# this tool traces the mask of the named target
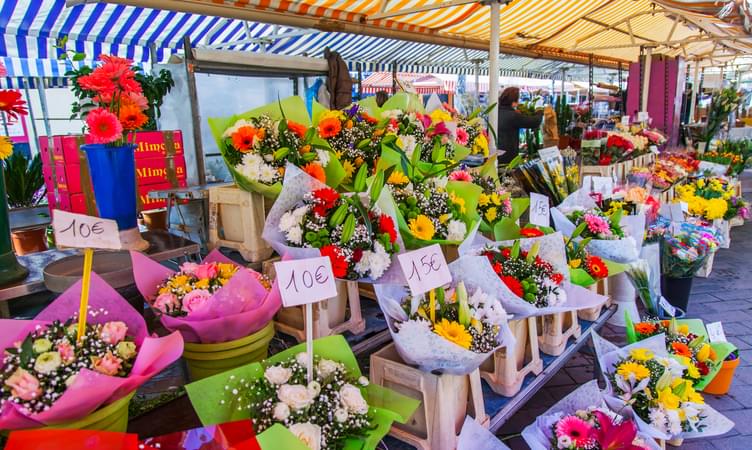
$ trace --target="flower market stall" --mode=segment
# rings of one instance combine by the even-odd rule
[[[706,34],[740,52],[749,51],[748,41],[715,36],[724,29],[744,30],[743,23],[702,16],[673,1],[649,2],[585,0],[551,5],[544,25],[541,6],[533,1],[393,4],[292,2],[269,9],[261,2],[128,2],[118,5],[76,5],[72,11],[55,1],[35,2],[38,22],[60,18],[75,42],[79,16],[121,31],[96,58],[56,35],[56,53],[70,70],[72,120],[83,125],[83,134],[40,138],[39,172],[49,188],[50,239],[59,248],[16,257],[9,244],[7,201],[0,212],[0,300],[22,298],[3,311],[4,356],[0,376],[0,445],[11,450],[56,442],[74,446],[91,437],[129,449],[167,448],[328,449],[421,449],[520,448],[551,449],[664,448],[725,436],[742,416],[728,413],[715,402],[732,389],[735,370],[746,356],[737,326],[723,331],[724,318],[695,295],[708,277],[721,290],[729,270],[717,266],[742,241],[749,210],[741,185],[752,149],[749,141],[726,139],[741,97],[733,83],[715,92],[700,141],[677,146],[678,122],[664,115],[682,89],[668,76],[680,65],[679,53],[704,51]],[[504,67],[499,51],[526,58],[523,67],[544,56],[560,60],[546,70],[561,76],[518,109],[529,116],[545,105],[547,122],[527,132],[519,155],[506,165],[498,161],[496,104],[468,108],[419,94],[464,92],[465,74],[487,72],[489,98],[497,98]],[[417,69],[410,90],[395,89],[388,98],[354,98],[353,76],[364,73],[363,61],[348,57],[347,45],[323,50],[318,59],[302,49],[317,39],[376,43],[371,57],[412,74],[411,65],[462,74],[455,84]],[[636,114],[594,118],[595,66],[618,70],[618,89],[638,87],[640,106]],[[174,234],[188,231],[167,220],[163,231],[147,231],[149,191],[167,192],[168,206],[198,224],[200,244]],[[146,72],[131,49],[131,31],[161,21],[166,26],[165,49],[151,48],[151,64],[180,47],[169,63]],[[262,101],[222,87],[221,75],[291,80],[292,90],[268,82]],[[588,69],[587,102],[568,102],[561,62]],[[30,112],[18,91],[0,90],[2,120],[17,122]],[[214,109],[200,109],[198,73],[215,78]],[[12,2],[7,32],[29,37],[22,2]],[[0,137],[3,177],[13,176],[14,142]],[[216,148],[214,161],[227,175],[225,183],[212,183],[204,148]],[[652,63],[663,78],[664,110],[653,109],[651,81],[658,83]],[[630,64],[641,83],[623,84],[621,67]],[[243,32],[230,44],[213,41],[235,29]],[[438,54],[467,60],[459,63],[430,61]],[[159,119],[180,129],[150,130]],[[669,39],[648,30],[671,26]],[[259,30],[251,20],[278,24]],[[396,83],[387,77],[367,90]],[[681,51],[674,49],[674,39],[688,40]],[[646,54],[637,42],[655,42]],[[310,87],[308,75],[326,77]],[[628,27],[627,40],[612,37]],[[208,24],[200,14],[218,14]]]

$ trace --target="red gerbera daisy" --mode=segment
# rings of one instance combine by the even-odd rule
[[[520,297],[524,297],[524,290],[520,281],[516,278],[512,276],[507,276],[503,275],[500,277],[503,283],[517,296]]]
[[[499,274],[500,275],[502,273],[503,269],[503,267],[501,263],[500,262],[496,262],[494,263],[493,263],[492,267],[495,273]]]
[[[605,278],[609,276],[608,268],[601,258],[597,256],[588,256],[586,259],[586,268],[588,273],[592,276],[596,278]]]
[[[394,222],[390,216],[383,214],[381,214],[379,218],[379,229],[381,233],[388,233],[389,235],[390,243],[394,243],[397,238],[397,234],[395,228]]]
[[[333,117],[329,117],[321,121],[318,126],[318,130],[319,134],[322,138],[327,139],[336,136],[341,130],[341,124],[339,120]]]
[[[25,106],[26,102],[22,100],[20,91],[10,90],[0,90],[0,111],[6,113],[10,120],[17,120],[21,116],[28,114],[28,112]]]
[[[501,255],[505,258],[510,258],[511,256],[511,251],[509,248],[505,248],[501,250]]]
[[[326,245],[320,249],[320,254],[329,258],[331,262],[333,273],[336,278],[346,278],[349,265],[347,260],[341,250],[336,245]]]
[[[522,237],[529,238],[544,236],[544,233],[540,230],[536,228],[532,227],[525,227],[520,230],[520,234]]]
[[[313,209],[314,213],[319,216],[325,217],[336,204],[339,198],[339,194],[333,189],[327,187],[313,191],[313,196],[315,200],[315,205]]]
[[[308,128],[306,126],[296,122],[289,120],[287,122],[287,126],[290,131],[297,136],[297,137],[302,138],[304,137],[306,133]]]
[[[122,137],[123,128],[117,117],[111,112],[104,108],[98,108],[91,111],[86,118],[86,123],[89,131],[89,135],[93,143],[98,144],[106,144],[111,143]]]

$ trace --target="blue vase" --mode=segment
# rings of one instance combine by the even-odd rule
[[[103,144],[88,144],[81,147],[86,153],[96,202],[100,217],[117,221],[118,229],[123,230],[137,227],[137,201],[135,164],[134,155],[135,145],[131,144],[118,147],[109,147]]]

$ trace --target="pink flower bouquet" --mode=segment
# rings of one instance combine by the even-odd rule
[[[142,316],[128,304],[125,299],[97,275],[93,272],[90,287],[89,312],[85,336],[81,343],[77,342],[77,320],[82,282],[80,281],[67,290],[33,320],[0,320],[0,344],[5,351],[0,374],[0,429],[9,430],[33,428],[79,420],[102,406],[124,397],[180,357],[183,351],[183,339],[177,332],[164,337],[148,337],[146,324]]]
[[[170,331],[179,331],[187,342],[204,344],[225,342],[239,339],[259,331],[270,321],[281,306],[281,299],[276,282],[272,286],[257,272],[239,266],[216,250],[210,253],[201,264],[185,263],[176,272],[137,252],[131,252],[134,277],[137,287],[146,300],[157,312],[163,325]]]

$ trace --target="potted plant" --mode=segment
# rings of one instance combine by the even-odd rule
[[[20,153],[14,153],[4,161],[3,168],[8,203],[11,209],[28,208],[36,206],[44,198],[45,192],[41,158],[38,153],[31,159]],[[16,253],[20,255],[46,250],[46,231],[44,227],[12,231],[12,241]]]
[[[724,122],[728,120],[728,115],[739,107],[740,93],[736,91],[736,87],[732,85],[731,87],[723,89],[714,93],[708,112],[708,117],[706,126],[704,131],[701,135],[698,144],[698,150],[701,154],[706,150],[708,145],[721,128]]]

